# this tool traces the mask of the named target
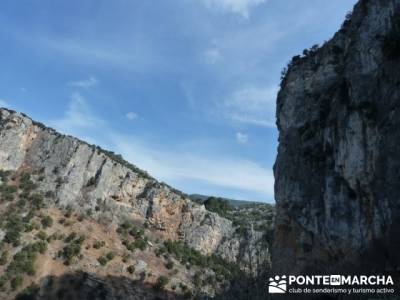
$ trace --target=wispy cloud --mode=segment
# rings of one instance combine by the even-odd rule
[[[17,34],[16,38],[32,47],[49,52],[53,54],[61,55],[69,59],[75,63],[80,64],[112,67],[121,70],[142,72],[147,71],[151,71],[174,67],[156,50],[160,47],[153,46],[152,41],[143,38],[137,37],[133,43],[128,40],[114,44],[110,43],[106,44],[97,40],[83,39],[79,37],[72,39],[49,35],[31,37],[27,37],[21,34]]]
[[[137,118],[137,113],[133,112],[128,112],[126,115],[126,116],[128,120],[133,120]]]
[[[49,121],[50,125],[61,132],[73,135],[76,135],[83,130],[88,129],[95,129],[100,128],[105,125],[105,121],[95,115],[87,103],[86,99],[79,93],[75,91],[71,96],[70,102],[63,118],[56,120]]]
[[[74,87],[83,88],[88,89],[94,87],[98,85],[99,81],[96,77],[90,77],[87,79],[76,81],[72,81],[68,83],[69,86]]]
[[[228,119],[235,122],[246,123],[260,126],[275,127],[275,115],[276,97],[278,89],[277,87],[265,87],[249,86],[235,91],[224,100],[218,107],[219,113]]]
[[[177,152],[158,150],[152,145],[144,145],[130,137],[116,135],[113,137],[115,148],[119,151],[130,161],[137,164],[158,178],[167,182],[181,183],[182,182],[195,181],[221,187],[254,192],[263,195],[266,201],[272,199],[274,180],[272,170],[265,168],[254,162],[238,158],[205,157],[201,155],[189,151],[181,152]]]
[[[244,144],[248,142],[248,135],[240,132],[237,132],[236,134],[236,138],[237,142],[242,143],[240,144]]]
[[[115,49],[98,44],[94,43],[90,43],[86,41],[82,41],[74,39],[69,39],[51,38],[43,37],[38,39],[38,44],[52,50],[60,52],[70,56],[83,59],[96,60],[96,61],[100,60],[111,63],[116,64],[122,63],[128,59],[127,55],[119,51],[119,49]]]
[[[266,0],[203,0],[203,1],[207,8],[214,9],[216,9],[220,11],[225,12],[235,13],[247,18],[249,17],[250,10],[260,4],[266,2]]]
[[[104,147],[110,148],[115,151],[121,153],[126,159],[147,171],[158,179],[168,183],[184,187],[184,183],[190,182],[192,186],[199,184],[207,184],[211,186],[225,188],[237,191],[248,191],[259,195],[267,201],[273,199],[273,190],[274,178],[271,170],[251,161],[242,158],[226,156],[223,160],[218,156],[196,152],[197,146],[187,148],[187,143],[180,146],[181,150],[167,149],[161,145],[149,144],[142,138],[136,136],[121,134],[111,128],[110,124],[95,115],[88,104],[87,100],[77,93],[72,96],[68,109],[62,119],[50,121],[51,125],[62,132],[75,135],[81,138],[87,139],[91,142],[95,141]],[[245,139],[244,134],[240,139]],[[208,192],[196,190],[198,192]]]

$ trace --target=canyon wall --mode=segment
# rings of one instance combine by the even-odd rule
[[[400,0],[362,0],[356,4],[352,15],[348,15],[342,27],[331,40],[320,47],[314,47],[293,58],[284,74],[277,102],[277,124],[279,131],[279,149],[274,171],[276,179],[275,190],[277,205],[276,231],[273,259],[274,269],[280,273],[308,273],[340,271],[395,271],[400,269],[400,71]]]

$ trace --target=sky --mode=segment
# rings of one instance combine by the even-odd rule
[[[135,0],[1,0],[0,8],[0,105],[22,112],[63,133],[72,135],[122,154],[130,162],[147,171],[156,178],[187,193],[194,193],[255,201],[274,202],[274,181],[272,168],[276,157],[278,133],[275,124],[275,103],[282,69],[292,57],[315,44],[321,44],[333,36],[354,4],[354,0],[327,1],[323,0],[174,0],[141,1]]]

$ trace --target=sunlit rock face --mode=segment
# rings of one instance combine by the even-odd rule
[[[308,51],[307,55],[293,59],[283,80],[277,103],[277,124],[279,131],[279,150],[274,170],[276,179],[275,188],[277,204],[277,220],[273,262],[274,268],[280,272],[328,272],[332,270],[354,270],[359,269],[393,271],[400,268],[400,83],[400,0],[363,0],[356,5],[354,11],[334,37],[320,48]]]
[[[27,170],[39,181],[39,190],[50,196],[45,198],[48,204],[63,208],[70,207],[79,213],[87,214],[104,224],[115,226],[130,219],[158,230],[164,240],[180,240],[205,255],[215,254],[229,261],[239,263],[243,269],[248,268],[250,257],[247,253],[253,253],[261,264],[269,263],[269,250],[263,241],[263,234],[259,232],[251,232],[244,236],[238,235],[231,221],[207,210],[204,206],[193,202],[182,193],[156,180],[146,173],[125,161],[121,157],[69,136],[62,135],[22,114],[6,109],[0,109],[0,170],[22,171]]]

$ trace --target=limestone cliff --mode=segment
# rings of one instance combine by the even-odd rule
[[[400,269],[400,172],[400,0],[361,0],[332,39],[319,48],[315,47],[305,51],[304,55],[294,57],[284,75],[277,101],[277,124],[280,133],[278,155],[274,169],[276,179],[275,188],[277,204],[277,221],[273,265],[281,273],[291,273],[368,270],[393,271]]]
[[[262,234],[256,232],[250,236],[239,236],[231,221],[206,210],[204,206],[193,202],[182,193],[156,180],[143,171],[123,160],[121,156],[108,152],[69,136],[65,136],[32,120],[25,115],[5,109],[0,109],[0,170],[9,170],[21,172],[26,169],[38,180],[38,189],[48,196],[46,200],[60,208],[71,208],[78,212],[87,214],[104,224],[116,225],[126,220],[135,220],[158,231],[164,240],[180,240],[205,255],[216,254],[229,261],[242,263],[244,269],[249,260],[243,253],[258,252],[264,262],[269,260],[269,253],[262,240]]]
[[[110,299],[118,298],[115,293],[120,289],[109,278],[121,276],[128,282],[133,279],[140,281],[133,290],[156,285],[156,277],[167,276],[170,285],[162,287],[173,296],[165,294],[166,298],[190,292],[210,296],[220,292],[240,272],[251,277],[269,265],[268,240],[263,232],[255,230],[246,230],[231,221],[205,209],[204,205],[192,201],[184,194],[154,179],[150,175],[124,160],[120,156],[84,142],[70,136],[64,136],[20,113],[0,108],[0,256],[4,258],[0,266],[0,297],[5,296],[3,287],[14,283],[22,271],[25,288],[30,283],[40,284],[40,288],[46,290],[45,277],[59,277],[62,284],[69,275],[76,279],[83,274],[91,274],[87,286],[93,286],[93,278],[98,279],[110,295]],[[36,258],[41,238],[49,243],[38,259],[42,264],[35,263],[37,278],[32,278],[33,273],[12,264],[19,259],[19,252],[34,252]],[[53,217],[54,225],[48,229],[48,216]],[[150,299],[160,291],[148,291]],[[16,290],[5,290],[10,298]],[[137,299],[128,292],[123,295]],[[48,298],[57,289],[51,289]],[[216,284],[210,285],[211,277]],[[210,267],[206,262],[213,262]]]

